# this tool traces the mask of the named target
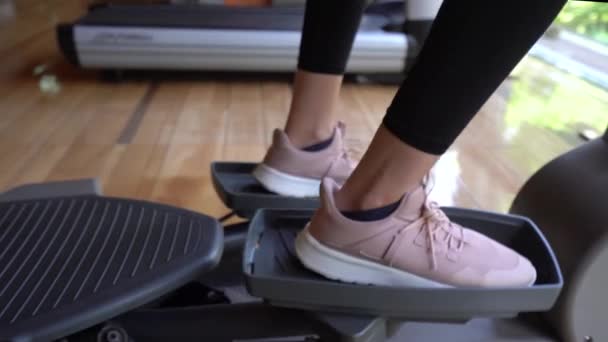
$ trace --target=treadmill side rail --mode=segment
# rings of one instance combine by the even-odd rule
[[[59,24],[56,29],[57,41],[59,46],[60,52],[61,50],[68,61],[75,66],[80,66],[80,63],[76,46],[76,42],[74,38],[74,25],[70,24]]]
[[[296,31],[277,31],[269,30],[261,31],[177,28],[92,26],[75,24],[73,38],[78,61],[83,68],[120,69],[202,70],[261,71],[293,71],[296,67],[301,33]],[[377,31],[364,31],[357,34],[347,66],[347,73],[403,73],[408,51],[408,40],[405,34]],[[68,53],[73,50],[63,48]]]

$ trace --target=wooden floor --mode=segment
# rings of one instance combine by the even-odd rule
[[[14,3],[14,16],[5,7],[0,17],[0,190],[24,183],[90,177],[100,177],[106,194],[165,202],[214,215],[221,215],[227,211],[215,194],[209,177],[209,163],[215,160],[259,161],[268,145],[272,130],[284,124],[291,94],[288,80],[269,80],[241,79],[220,80],[206,77],[185,81],[129,81],[118,84],[100,82],[96,73],[80,71],[68,65],[58,53],[54,37],[54,25],[59,22],[74,19],[83,11],[83,0],[21,0]],[[553,132],[523,124],[516,129],[528,139],[511,140],[512,130],[505,121],[504,114],[508,98],[498,92],[487,103],[455,145],[441,160],[435,169],[436,181],[433,196],[443,204],[503,211],[508,210],[514,195],[527,178],[541,165],[573,146]],[[348,123],[348,139],[361,151],[367,146],[396,88],[392,86],[349,84],[344,85],[340,101],[340,118]],[[57,76],[61,90],[57,93],[41,90],[41,76]],[[133,137],[126,144],[124,135],[127,126],[133,128]],[[10,2],[0,1],[7,8]],[[501,89],[509,89],[508,82]]]

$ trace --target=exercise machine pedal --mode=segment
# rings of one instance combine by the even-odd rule
[[[533,313],[548,311],[556,301],[563,286],[561,271],[552,249],[543,234],[533,222],[525,217],[454,208],[443,208],[447,215],[454,221],[477,230],[511,247],[531,260],[539,272],[536,283],[530,288],[475,289],[471,288],[423,289],[406,289],[341,283],[326,279],[304,268],[294,254],[294,239],[298,231],[304,227],[319,204],[318,199],[289,198],[268,192],[250,175],[257,164],[245,163],[216,162],[211,166],[215,188],[223,202],[244,218],[251,220],[247,234],[241,228],[240,239],[246,239],[243,258],[243,270],[248,291],[252,296],[262,298],[274,307],[296,308],[320,315],[324,312],[342,313],[341,319],[348,317],[367,317],[369,325],[381,316],[383,328],[376,328],[386,335],[396,334],[395,341],[400,341],[402,336],[418,340],[439,340],[448,333],[458,341],[483,340],[509,340],[510,336],[519,336],[522,341],[553,341],[552,334]],[[511,319],[521,313],[530,313],[525,320]],[[453,326],[453,322],[464,323],[470,323]]]
[[[231,162],[213,162],[211,166],[212,181],[216,192],[225,205],[236,213],[239,217],[251,219],[258,210],[266,208],[285,209],[314,209],[318,207],[319,203],[319,198],[298,198],[281,196],[268,191],[253,177],[252,173],[257,164],[253,163]]]
[[[265,209],[258,211],[251,223],[244,254],[244,270],[249,291],[254,296],[263,298],[273,305],[307,310],[326,311],[379,316],[414,321],[465,322],[477,317],[512,318],[523,312],[548,311],[556,301],[562,286],[562,278],[559,267],[552,250],[539,229],[529,220],[522,217],[455,208],[445,208],[445,212],[453,221],[467,226],[512,248],[529,259],[539,272],[536,284],[528,288],[501,288],[491,289],[469,288],[411,288],[361,285],[342,283],[326,279],[304,268],[295,254],[294,244],[295,236],[309,221],[313,212],[308,210],[287,210]]]
[[[25,186],[8,192],[0,198],[0,340],[31,341],[44,341],[66,336],[139,307],[172,291],[196,279],[216,266],[222,254],[222,228],[215,218],[181,209],[147,202],[99,196],[100,190],[95,181],[76,181]]]

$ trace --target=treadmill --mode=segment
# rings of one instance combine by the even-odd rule
[[[221,71],[290,72],[296,68],[304,13],[304,7],[229,7],[218,5],[179,4],[155,5],[105,5],[92,7],[87,15],[73,23],[58,25],[57,32],[60,48],[67,59],[73,64],[83,68],[111,71],[137,70],[198,70]],[[416,37],[403,32],[405,14],[403,1],[384,1],[370,6],[363,17],[347,67],[347,73],[364,74],[402,74],[415,54]]]

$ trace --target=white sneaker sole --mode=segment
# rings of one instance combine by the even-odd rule
[[[295,176],[282,172],[263,164],[259,164],[253,172],[253,176],[268,190],[284,196],[299,197],[318,197],[321,181],[316,179],[307,178]]]
[[[440,283],[397,269],[346,254],[335,250],[323,245],[310,234],[307,228],[298,235],[295,244],[296,253],[302,263],[311,270],[330,279],[344,282],[371,285],[407,287],[420,287],[443,288],[451,286]]]

